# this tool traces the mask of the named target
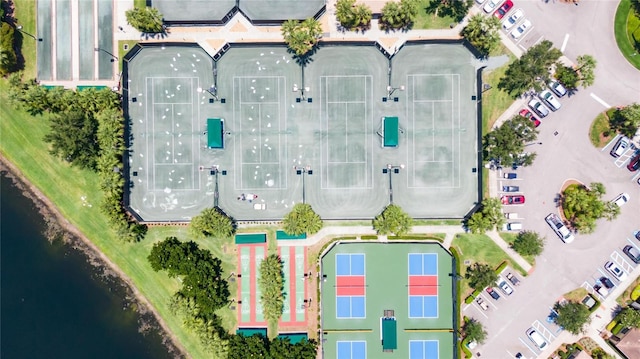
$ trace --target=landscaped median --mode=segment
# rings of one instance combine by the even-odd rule
[[[638,29],[631,28],[630,25],[636,24],[640,24],[639,14],[635,13],[630,0],[621,0],[615,15],[614,26],[614,32],[617,44],[622,54],[632,65],[638,69],[640,69],[640,57],[638,54],[638,47],[640,44],[636,43],[634,45],[634,41],[640,41],[640,38],[636,39],[630,38],[630,31],[632,35],[638,33]]]

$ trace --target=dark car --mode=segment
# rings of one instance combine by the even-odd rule
[[[502,191],[505,192],[519,192],[519,186],[502,186]]]
[[[638,170],[639,168],[640,170],[640,151],[637,151],[634,157],[630,160],[628,166],[627,164],[627,168],[628,170],[633,172]]]
[[[507,14],[512,8],[513,4],[512,0],[508,0],[494,12],[494,17],[495,15],[498,19],[502,19],[506,13]]]
[[[488,287],[486,290],[492,298],[496,300],[500,299],[500,296],[498,292],[491,287]]]
[[[504,205],[525,204],[525,197],[522,195],[507,195],[509,196],[505,196],[501,197],[501,203]]]
[[[610,289],[614,287],[614,285],[612,281],[607,277],[604,277],[604,276],[600,278],[600,282],[608,289]]]
[[[503,177],[506,179],[516,179],[517,177],[517,173],[504,173]]]
[[[634,263],[640,263],[640,252],[637,248],[630,245],[628,245],[624,247],[623,251],[628,257],[634,261]]]

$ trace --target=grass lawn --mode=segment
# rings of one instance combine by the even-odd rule
[[[135,40],[121,40],[119,41],[118,42],[118,49],[119,69],[120,73],[122,71],[123,59],[126,54],[139,42]],[[125,50],[125,45],[127,45],[127,50]]]
[[[450,28],[451,23],[456,23],[455,19],[449,16],[443,17],[437,16],[431,13],[427,13],[426,10],[431,2],[432,1],[438,1],[436,0],[419,0],[418,4],[419,10],[415,20],[413,24],[413,29],[443,29]]]
[[[199,342],[198,338],[183,327],[181,321],[170,313],[167,305],[170,297],[179,287],[179,282],[175,279],[171,279],[164,273],[157,273],[152,270],[146,259],[153,243],[170,235],[176,236],[182,240],[187,240],[186,227],[154,227],[150,229],[146,239],[142,243],[134,244],[124,243],[117,239],[110,228],[106,218],[98,209],[102,196],[98,186],[99,180],[95,173],[74,168],[49,155],[47,145],[41,140],[48,129],[46,116],[33,117],[22,111],[13,109],[8,103],[6,92],[8,85],[6,80],[0,80],[0,119],[0,132],[2,136],[0,143],[0,153],[6,158],[20,168],[28,180],[38,188],[55,204],[65,217],[85,235],[108,257],[131,278],[132,282],[159,312],[173,333],[192,357],[197,358],[207,357],[207,353]],[[207,241],[198,241],[225,261],[225,269],[231,268],[231,258],[217,247],[219,242]],[[230,315],[221,314],[228,326],[236,320]],[[82,196],[93,206],[83,206]]]
[[[30,0],[14,0],[15,10],[14,15],[19,25],[23,26],[23,31],[38,37],[36,26],[36,1]],[[27,35],[22,35],[22,55],[26,61],[23,71],[26,79],[33,79],[37,77],[36,58],[36,40]],[[16,31],[16,35],[20,34]]]
[[[517,236],[517,234],[513,233],[503,232],[499,232],[500,235],[502,239],[510,245],[516,240]],[[535,265],[535,256],[527,255],[521,255],[527,262],[533,266]]]
[[[508,54],[509,60],[506,64],[499,68],[487,71],[483,71],[482,77],[483,83],[491,85],[491,89],[485,91],[482,95],[482,108],[483,124],[482,133],[485,134],[490,131],[496,121],[515,100],[506,92],[498,89],[498,84],[500,80],[504,75],[508,66],[517,59],[512,54]]]
[[[627,27],[630,21],[632,27],[638,18],[637,14],[633,14],[633,10],[631,6],[631,0],[621,0],[615,15],[614,26],[614,32],[617,44],[622,54],[632,65],[638,69],[640,69],[640,56],[637,47],[634,47],[634,39],[629,37],[629,32],[634,33],[637,29]]]
[[[576,302],[581,302],[588,293],[586,289],[581,287],[567,293],[563,294],[563,297],[569,301]]]
[[[134,0],[134,7],[137,8],[145,8],[146,6],[146,1],[148,0]]]
[[[591,143],[597,148],[601,148],[605,146],[611,139],[615,133],[610,130],[610,124],[609,122],[610,114],[612,114],[612,110],[615,111],[615,107],[605,112],[599,114],[594,120],[591,125],[589,133]]]
[[[519,271],[523,276],[527,273],[514,261],[496,244],[488,236],[481,234],[457,234],[454,239],[452,244],[458,251],[460,258],[463,262],[461,265],[462,270],[460,274],[464,277],[467,265],[464,265],[464,261],[470,260],[470,265],[476,262],[488,263],[491,267],[496,268],[506,260],[511,267]],[[461,297],[464,298],[469,295],[472,291],[466,279],[462,279]]]

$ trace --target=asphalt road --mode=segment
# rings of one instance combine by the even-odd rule
[[[544,253],[538,259],[534,272],[515,288],[515,293],[496,301],[486,296],[495,306],[480,314],[481,310],[474,305],[465,310],[464,315],[472,316],[484,323],[489,335],[485,344],[475,349],[474,353],[481,353],[482,358],[513,358],[515,353],[521,352],[526,358],[535,358],[538,352],[526,337],[525,331],[532,326],[538,327],[548,339],[553,340],[559,329],[545,320],[550,312],[550,309],[562,294],[582,286],[585,281],[593,281],[594,275],[597,277],[615,250],[624,257],[614,255],[614,258],[626,258],[620,249],[629,242],[635,230],[640,230],[640,186],[632,178],[634,175],[625,168],[616,166],[615,159],[608,154],[610,147],[602,151],[591,146],[588,135],[590,122],[607,107],[640,102],[640,71],[633,68],[619,52],[613,35],[613,20],[618,1],[581,1],[578,6],[554,1],[514,1],[514,9],[522,8],[535,27],[518,43],[530,46],[543,38],[551,40],[559,48],[564,47],[564,54],[574,62],[576,57],[585,53],[597,58],[596,82],[592,87],[581,89],[569,98],[560,99],[563,108],[543,119],[538,140],[543,144],[533,144],[527,150],[539,154],[533,166],[516,170],[521,180],[503,184],[519,185],[526,198],[526,205],[508,208],[508,212],[519,212],[525,229],[537,231],[547,238]],[[588,235],[578,234],[572,244],[563,244],[543,219],[550,212],[557,212],[555,197],[559,194],[565,180],[577,180],[586,184],[600,182],[606,185],[606,200],[626,191],[631,195],[631,201],[622,208],[621,215],[613,221],[599,220],[595,233]]]

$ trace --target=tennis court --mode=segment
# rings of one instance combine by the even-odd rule
[[[283,46],[249,45],[224,47],[215,62],[196,46],[146,46],[129,59],[129,105],[133,139],[130,169],[132,184],[130,205],[139,216],[148,221],[175,221],[188,220],[205,208],[217,205],[238,220],[276,220],[282,218],[297,202],[306,201],[325,219],[353,219],[373,217],[392,201],[416,218],[459,218],[464,216],[478,199],[477,140],[478,128],[475,95],[475,63],[470,52],[460,44],[408,44],[398,51],[391,61],[372,44],[321,46],[303,67]]]
[[[323,279],[321,286],[322,336],[324,358],[375,358],[379,357],[400,358],[452,358],[456,338],[454,334],[454,318],[452,266],[452,256],[437,243],[339,243],[328,249],[321,257],[321,272]]]

